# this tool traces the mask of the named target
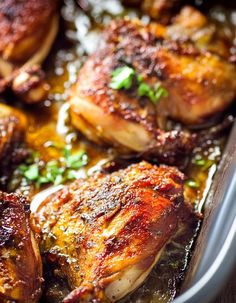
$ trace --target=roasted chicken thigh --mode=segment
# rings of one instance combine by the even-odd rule
[[[34,303],[38,302],[41,293],[42,271],[41,259],[38,248],[30,228],[29,221],[29,204],[24,198],[14,194],[7,194],[0,191],[0,303]]]
[[[12,166],[20,163],[20,161],[24,159],[26,155],[26,152],[22,145],[27,124],[25,116],[21,112],[6,105],[0,104],[0,187],[4,187],[9,176],[10,175]]]
[[[191,137],[188,133],[179,131],[165,132],[160,129],[160,121],[168,117],[188,125],[194,126],[203,124],[215,115],[225,110],[234,99],[236,91],[236,67],[220,55],[201,48],[192,41],[181,42],[177,39],[172,38],[169,27],[164,27],[155,23],[148,26],[143,24],[137,20],[126,20],[113,21],[105,31],[103,37],[103,42],[100,47],[87,61],[79,72],[77,83],[71,92],[70,101],[72,124],[90,139],[96,142],[102,141],[110,143],[117,147],[124,147],[131,151],[144,152],[150,149],[155,150],[157,157],[163,162],[172,159],[190,152],[192,146]],[[111,87],[113,72],[122,67],[129,68],[138,75],[130,89],[115,89]],[[140,76],[144,79],[145,85],[149,87],[160,85],[168,92],[165,96],[161,96],[158,102],[152,102],[145,96],[139,94],[138,80]],[[172,148],[168,145],[172,141]]]
[[[183,204],[183,182],[184,176],[175,168],[163,166],[159,167],[151,165],[146,162],[142,162],[108,175],[100,173],[85,180],[80,179],[56,193],[46,198],[34,214],[35,228],[40,237],[41,249],[42,256],[49,267],[53,268],[53,276],[66,280],[72,292],[62,302],[112,302],[117,301],[136,288],[143,282],[159,258],[162,250],[167,242],[177,230],[179,218],[178,213]]]
[[[113,71],[117,68],[124,66],[132,66],[146,80],[155,85],[159,80],[161,70],[164,65],[157,62],[158,51],[157,38],[149,32],[148,28],[142,25],[138,21],[120,20],[111,23],[110,27],[104,32],[104,42],[102,47],[89,58],[79,73],[77,83],[71,92],[70,103],[70,108],[72,124],[90,139],[98,143],[105,142],[113,145],[124,153],[132,151],[140,153],[152,151],[150,155],[155,157],[160,161],[171,164],[175,163],[177,158],[181,158],[192,150],[193,142],[191,135],[187,132],[175,131],[165,132],[160,129],[157,120],[163,114],[156,111],[156,106],[144,97],[140,98],[135,92],[135,86],[128,90],[114,90],[110,86]],[[169,43],[166,47],[162,47],[168,52]],[[165,97],[163,102],[167,102]]]
[[[31,1],[3,0],[0,4],[0,37],[1,41],[0,48],[0,76],[2,77],[0,87],[2,90],[7,86],[11,86],[15,92],[21,96],[27,101],[31,103],[35,102],[42,98],[46,91],[46,85],[43,79],[43,75],[38,66],[43,62],[51,47],[57,33],[58,27],[58,1],[49,0]]]

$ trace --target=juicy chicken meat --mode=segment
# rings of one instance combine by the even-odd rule
[[[69,100],[71,108],[72,124],[90,139],[96,142],[102,141],[137,152],[145,152],[151,149],[161,161],[172,160],[187,153],[191,150],[191,139],[189,135],[180,131],[168,132],[162,131],[158,122],[168,117],[188,125],[201,125],[217,114],[225,110],[235,97],[236,89],[236,67],[217,54],[196,46],[192,41],[181,42],[173,38],[169,32],[170,28],[155,24],[148,26],[144,25],[137,20],[132,21],[126,20],[113,21],[104,32],[103,41],[100,47],[87,61],[79,72],[77,83],[73,89]],[[113,71],[122,66],[130,66],[151,86],[160,83],[168,92],[168,97],[162,97],[156,105],[146,98],[138,96],[135,84],[128,90],[113,90],[110,86]]]
[[[23,197],[13,194],[7,194],[0,191],[0,302],[3,303],[32,303],[37,302],[41,293],[42,271],[41,257],[29,224],[29,206]]]
[[[6,183],[7,179],[11,172],[11,168],[25,158],[26,152],[22,146],[22,142],[24,138],[24,135],[27,123],[25,116],[21,112],[6,105],[0,104],[0,187],[4,187]]]
[[[108,175],[99,173],[85,180],[80,179],[56,193],[49,196],[34,213],[35,227],[40,236],[41,252],[48,266],[53,268],[53,275],[66,280],[72,292],[63,300],[64,303],[81,302],[115,302],[139,286],[145,279],[159,258],[162,250],[167,242],[177,230],[179,218],[178,212],[183,205],[183,174],[173,167],[156,167],[144,161]]]
[[[0,75],[2,78],[0,82],[0,89],[4,90],[5,86],[11,86],[14,91],[28,102],[32,103],[37,101],[44,97],[47,90],[47,86],[43,78],[43,74],[40,70],[39,66],[43,61],[47,55],[57,34],[59,17],[58,14],[58,0],[35,0],[31,1],[3,0],[0,4],[0,37],[1,41],[0,50]]]

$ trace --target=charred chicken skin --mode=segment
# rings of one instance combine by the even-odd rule
[[[46,0],[21,1],[13,0],[3,0],[0,4],[0,36],[1,40],[0,51],[0,74],[2,77],[0,88],[4,89],[7,86],[11,86],[14,91],[30,103],[36,102],[44,96],[46,91],[46,85],[43,78],[43,74],[40,70],[39,66],[47,55],[51,47],[57,33],[58,27],[58,1]]]
[[[23,197],[13,194],[7,194],[0,191],[0,302],[3,303],[34,303],[38,302],[39,297],[41,293],[42,271],[41,259],[39,251],[29,225],[29,205]]]
[[[125,147],[130,150],[138,152],[154,149],[161,161],[167,161],[178,157],[178,151],[182,155],[189,153],[192,147],[190,135],[185,132],[163,132],[160,128],[159,121],[166,116],[188,125],[201,125],[217,114],[225,110],[234,99],[236,91],[236,67],[221,56],[197,45],[192,41],[182,42],[172,37],[173,33],[170,28],[155,24],[148,26],[142,24],[137,20],[133,21],[127,20],[113,21],[104,33],[102,45],[87,61],[79,72],[77,84],[72,90],[70,99],[72,123],[91,140],[98,142],[102,140],[118,147]],[[169,96],[161,97],[155,105],[144,97],[140,97],[137,93],[137,88],[134,83],[130,89],[116,90],[110,87],[112,79],[112,74],[116,69],[124,66],[128,66],[141,76],[148,85],[153,87],[158,83],[167,90]],[[169,142],[172,142],[172,148],[168,148]],[[178,142],[178,148],[173,142]],[[160,156],[166,153],[166,157]]]
[[[58,275],[59,279],[66,279],[72,292],[64,299],[63,303],[76,302],[112,302],[117,301],[136,288],[143,282],[159,258],[162,249],[177,229],[179,217],[178,212],[183,205],[183,174],[173,167],[156,167],[144,161],[108,175],[99,173],[85,180],[80,179],[56,193],[48,197],[34,213],[35,228],[40,237],[41,251],[46,263],[54,269],[53,274]]]
[[[25,116],[17,110],[5,105],[0,104],[0,187],[4,187],[6,183],[8,177],[14,165],[18,164],[25,158],[26,152],[24,148],[22,148],[22,144],[24,137],[25,130],[27,125]]]

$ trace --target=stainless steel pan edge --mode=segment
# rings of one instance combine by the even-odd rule
[[[235,123],[230,136],[220,164],[206,201],[204,215],[200,233],[196,242],[193,255],[190,262],[188,272],[181,293],[173,302],[176,303],[206,303],[211,301],[220,291],[225,284],[236,263],[236,123]]]

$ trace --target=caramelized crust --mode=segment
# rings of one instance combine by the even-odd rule
[[[117,91],[109,87],[113,70],[124,65],[132,66],[138,74],[142,75],[146,82],[153,85],[160,81],[170,92],[170,98],[164,98],[159,103],[168,104],[168,100],[172,100],[175,87],[173,81],[180,81],[179,69],[175,78],[171,69],[175,67],[171,62],[168,66],[169,58],[199,53],[197,49],[190,47],[182,47],[177,42],[165,41],[163,37],[157,37],[148,27],[144,26],[137,21],[121,20],[112,22],[109,27],[104,33],[102,47],[90,57],[79,72],[77,83],[71,92],[70,100],[72,123],[91,140],[98,142],[105,142],[113,145],[121,151],[128,152],[133,151],[143,153],[162,162],[170,164],[176,163],[193,149],[193,139],[188,133],[179,131],[163,132],[159,127],[157,120],[166,116],[166,109],[160,111],[149,99],[137,96],[137,82],[131,89]],[[152,154],[147,152],[152,149]]]
[[[231,55],[230,50],[232,46],[233,38],[230,34],[225,32],[219,27],[209,21],[206,16],[196,9],[190,6],[186,6],[181,9],[179,14],[175,18],[173,24],[167,27],[167,35],[170,39],[177,40],[181,42],[185,42],[189,41],[193,43],[197,48],[217,54],[227,60]]]
[[[84,180],[78,180],[69,186],[47,198],[34,216],[37,230],[41,238],[41,251],[46,261],[54,269],[54,276],[67,280],[71,290],[75,289],[63,302],[95,302],[116,301],[141,284],[156,262],[164,245],[176,231],[178,223],[178,210],[183,202],[183,176],[177,169],[170,167],[156,167],[142,161],[110,175],[99,174]]]
[[[42,274],[41,263],[41,258],[32,233],[30,229],[29,220],[29,207],[28,202],[23,197],[12,194],[7,194],[0,191],[0,302],[5,303],[12,303],[16,302],[21,303],[33,303],[38,301],[41,291]]]
[[[20,162],[26,155],[26,151],[20,146],[23,142],[24,134],[26,127],[26,119],[24,115],[16,110],[5,105],[1,104],[0,107],[0,177],[1,175],[0,182],[0,186],[4,186],[8,177],[10,174],[12,166]]]
[[[0,48],[0,93],[9,88],[26,103],[36,103],[44,100],[48,92],[49,86],[44,79],[44,75],[40,69],[40,66],[47,56],[57,35],[59,23],[59,8],[58,6],[59,0],[51,0],[29,1],[23,0],[19,1],[13,0],[3,0],[0,4],[0,37],[1,41]]]
[[[93,142],[113,144],[120,152],[128,153],[133,152],[144,153],[148,157],[155,158],[162,163],[175,164],[191,152],[193,145],[193,139],[188,133],[181,131],[163,132],[167,125],[158,123],[169,117],[192,127],[201,126],[219,116],[232,102],[236,93],[236,66],[227,60],[227,55],[223,48],[221,57],[220,46],[218,52],[212,50],[212,41],[209,37],[205,43],[197,39],[198,29],[209,28],[206,18],[192,8],[185,8],[177,19],[176,24],[166,27],[156,24],[144,25],[137,20],[130,20],[126,19],[113,21],[104,32],[103,39],[100,47],[86,62],[79,73],[77,82],[71,93],[69,100],[72,124]],[[113,90],[109,85],[112,79],[112,73],[117,67],[130,66],[152,87],[159,82],[168,92],[168,97],[161,97],[157,104],[152,103],[147,97],[140,97],[137,92],[138,84],[135,80],[130,90]],[[186,34],[182,41],[175,33],[184,32],[182,28],[186,28]],[[185,14],[193,16],[192,22],[182,21]],[[192,31],[195,35],[195,39],[190,39]],[[223,42],[219,38],[217,46]]]
[[[74,112],[81,116],[85,119],[83,104],[86,101],[99,107],[105,113],[121,117],[125,120],[141,124],[149,131],[157,128],[156,119],[161,116],[167,116],[187,124],[201,124],[214,115],[224,111],[234,98],[236,91],[236,67],[220,56],[194,45],[192,41],[183,42],[172,40],[165,28],[157,25],[145,26],[137,21],[122,20],[112,22],[104,34],[104,42],[100,49],[92,56],[87,61],[79,74],[77,85],[72,94],[71,102],[72,108],[72,119],[76,126],[76,114],[73,119]],[[140,99],[134,91],[115,91],[109,87],[112,72],[116,67],[127,65],[134,67],[137,72],[142,75],[146,82],[152,85],[159,82],[168,90],[169,96],[160,100],[156,107],[146,100]],[[81,110],[77,107],[81,103]],[[87,120],[91,123],[89,115]],[[104,131],[101,136],[106,136]]]
[[[3,0],[0,4],[0,38],[1,36],[0,52],[4,57],[2,58],[17,61],[24,61],[28,58],[41,46],[41,42],[48,31],[52,17],[56,12],[58,4],[58,1],[54,0],[36,0],[28,1],[24,0],[19,1],[15,0]]]

